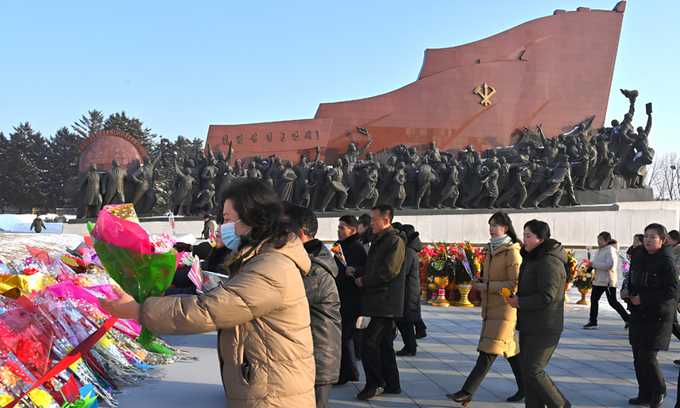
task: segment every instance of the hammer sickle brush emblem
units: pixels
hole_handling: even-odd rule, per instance
[[[483,85],[483,89],[482,91],[482,87],[476,87],[473,92],[475,94],[481,97],[483,99],[479,102],[484,106],[488,106],[491,103],[489,99],[492,95],[496,93],[496,91],[493,87],[489,86],[486,82]]]

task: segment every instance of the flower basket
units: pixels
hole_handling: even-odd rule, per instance
[[[578,266],[577,272],[575,277],[573,281],[573,285],[578,289],[581,294],[581,299],[576,303],[583,305],[589,305],[590,301],[586,299],[586,295],[591,292],[594,275],[594,271],[590,267],[590,262],[585,258]]]

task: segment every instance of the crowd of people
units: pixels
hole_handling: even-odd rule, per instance
[[[341,250],[330,251],[316,236],[319,224],[314,213],[306,207],[281,202],[273,187],[256,179],[234,183],[221,194],[222,212],[217,220],[217,246],[206,255],[204,268],[230,276],[222,285],[206,293],[151,298],[140,304],[120,290],[118,299],[100,302],[115,317],[134,319],[158,334],[196,334],[217,330],[219,363],[228,407],[327,407],[331,387],[361,379],[356,360],[361,357],[366,386],[356,396],[365,401],[383,393],[400,394],[401,386],[396,356],[414,356],[417,351],[417,339],[427,336],[421,316],[418,254],[423,245],[414,227],[393,222],[393,208],[386,204],[376,205],[371,212],[358,219],[350,214],[339,217],[336,244]],[[479,358],[460,391],[446,397],[467,407],[498,355],[508,359],[517,383],[518,391],[507,399],[512,403],[524,399],[526,407],[568,407],[572,406],[544,370],[560,341],[564,318],[564,290],[567,276],[568,258],[562,245],[552,237],[547,223],[535,219],[524,224],[521,242],[507,213],[498,211],[489,218],[490,239],[484,249],[486,257],[482,273],[472,284],[481,295],[482,328],[478,346]],[[630,251],[630,271],[621,291],[627,310],[616,299],[617,242],[606,231],[598,235],[599,248],[590,264],[595,274],[590,321],[584,328],[597,328],[598,301],[603,293],[628,326],[639,390],[629,404],[660,407],[666,395],[665,381],[656,358],[658,351],[668,349],[672,332],[680,338],[680,327],[674,314],[678,303],[678,266],[670,240],[680,241],[680,235],[668,234],[661,224],[649,224]],[[405,346],[395,353],[397,327]]]

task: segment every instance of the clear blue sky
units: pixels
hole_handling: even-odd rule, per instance
[[[610,10],[617,4],[615,0],[497,1],[446,1],[341,1],[280,2],[276,1],[125,1],[37,2],[3,1],[0,6],[0,130],[8,134],[20,122],[28,121],[45,135],[53,135],[59,127],[70,125],[89,109],[99,109],[106,115],[123,110],[140,119],[156,133],[173,140],[177,135],[205,138],[209,124],[231,124],[312,118],[319,103],[357,99],[388,92],[414,81],[421,67],[425,48],[452,47],[485,38],[530,20],[552,14],[555,9],[575,10],[578,6]],[[640,90],[639,103],[654,102],[654,125],[650,139],[657,151],[675,150],[678,121],[680,46],[680,0],[634,0],[627,2],[607,119],[620,118],[627,110],[627,100],[617,91],[621,87]],[[644,115],[638,115],[634,125],[644,125]]]

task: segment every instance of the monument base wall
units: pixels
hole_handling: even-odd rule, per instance
[[[545,209],[507,210],[520,236],[524,222],[535,218],[545,221],[550,225],[552,237],[568,246],[596,245],[596,237],[602,231],[608,231],[623,246],[630,245],[634,234],[644,232],[644,227],[653,222],[662,223],[668,230],[677,229],[680,223],[680,201],[650,201],[648,202],[622,202],[615,204],[569,207],[554,209]],[[395,214],[395,221],[414,225],[423,243],[428,244],[439,242],[461,242],[465,240],[478,244],[488,242],[488,220],[494,211],[490,210],[457,210],[400,211]],[[319,219],[318,239],[333,242],[337,239],[336,231],[339,217],[345,213],[335,212],[317,214]],[[198,217],[177,217],[176,221],[175,234],[180,235],[191,234],[198,237],[203,227],[203,221]],[[152,234],[168,233],[172,232],[167,219],[159,217],[141,219],[142,226]],[[87,235],[86,222],[70,222],[63,227],[63,233]],[[356,216],[368,211],[348,211]]]

